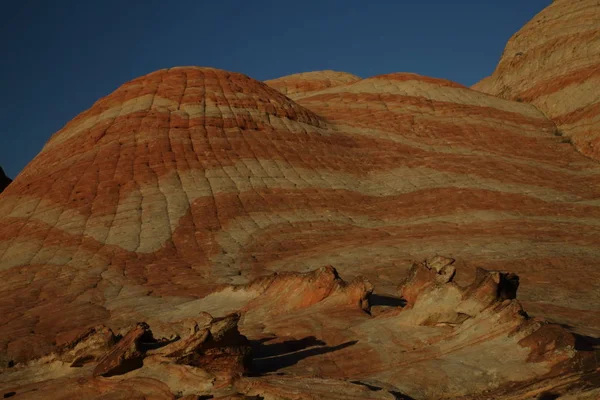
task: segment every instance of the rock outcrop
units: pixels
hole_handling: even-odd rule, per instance
[[[509,40],[498,66],[491,76],[474,85],[475,89],[504,98],[533,104],[541,110],[557,125],[556,134],[564,137],[565,142],[572,142],[579,152],[600,161],[600,103],[597,94],[600,89],[600,9],[596,0],[556,0],[527,24]]]
[[[500,272],[480,270],[471,285],[461,286],[454,282],[455,272],[451,259],[437,257],[415,265],[399,289],[405,301],[404,306],[388,306],[375,315],[371,312],[377,301],[368,282],[362,278],[346,284],[330,266],[305,274],[289,273],[259,279],[247,285],[225,287],[196,302],[181,319],[170,321],[175,334],[169,338],[155,339],[148,323],[138,323],[116,342],[108,329],[96,328],[73,340],[65,349],[76,349],[87,362],[69,366],[65,351],[27,364],[5,369],[0,379],[0,387],[23,398],[34,398],[41,392],[71,394],[83,385],[90,397],[117,398],[143,385],[183,396],[259,396],[264,398],[333,399],[356,398],[390,399],[405,398],[498,398],[507,393],[541,391],[582,393],[591,389],[587,382],[597,377],[598,364],[592,351],[577,351],[576,338],[563,327],[527,316],[517,299],[518,276]],[[61,378],[47,380],[59,369]],[[201,310],[207,310],[222,317],[214,318]],[[99,347],[106,348],[105,355],[98,357]],[[243,315],[230,314],[231,309],[238,309]]]
[[[532,47],[522,53],[546,60],[543,64],[509,62],[510,50],[492,77],[471,89],[450,81],[403,72],[362,79],[339,71],[312,72],[261,82],[241,74],[209,68],[183,67],[160,70],[127,83],[83,112],[50,138],[42,151],[0,195],[0,388],[23,398],[45,392],[68,398],[80,389],[83,397],[256,396],[286,397],[282,393],[335,393],[356,393],[356,397],[471,398],[536,395],[548,391],[579,393],[597,385],[593,346],[600,333],[600,165],[594,157],[593,108],[593,73],[575,73],[588,65],[578,52],[595,52],[595,28],[574,21],[593,21],[600,7],[593,2],[557,0],[543,13],[550,22],[531,23],[508,44]],[[560,115],[581,112],[587,116],[571,126]],[[573,139],[574,147],[557,134],[557,123]],[[547,45],[524,40],[542,35],[549,40]],[[415,264],[433,254],[446,254]],[[586,336],[592,344],[580,346]]]
[[[596,201],[600,195],[600,167],[553,135],[554,124],[532,106],[491,97],[450,82],[406,74],[380,76],[318,91],[295,102],[268,86],[239,74],[194,67],[163,70],[130,82],[75,119],[51,138],[44,149],[0,196],[0,309],[8,322],[0,327],[0,345],[4,362],[21,362],[51,351],[57,338],[83,328],[110,323],[119,331],[157,311],[161,315],[224,284],[241,284],[279,270],[303,271],[331,263],[350,278],[365,274],[376,286],[393,290],[392,277],[410,269],[410,260],[441,251],[467,263],[468,272],[474,275],[476,265],[523,274],[530,284],[523,295],[535,310],[568,324],[599,329],[597,315],[570,311],[600,308],[596,289],[582,290],[579,282],[599,280],[596,262],[600,248],[600,235],[595,222],[600,216]],[[563,280],[565,268],[578,278]],[[559,308],[546,305],[560,302]]]
[[[115,347],[102,358],[100,360],[93,373],[94,376],[110,376],[123,374],[140,366],[145,352],[144,347],[148,345],[148,342],[153,341],[152,334],[147,324],[143,323],[139,323],[122,338]]]
[[[173,394],[196,396],[219,393],[223,387],[226,393],[234,392],[233,381],[247,371],[250,364],[251,344],[238,330],[239,315],[234,314],[219,318],[214,318],[204,312],[196,317],[174,322],[174,328],[182,331],[179,337],[155,339],[148,323],[137,323],[123,338],[115,338],[110,330],[102,327],[95,328],[65,345],[68,352],[61,351],[27,365],[19,365],[3,371],[0,387],[8,393],[14,393],[19,398],[61,398],[78,397],[83,393],[92,398],[118,399],[127,394],[147,393],[151,398],[172,398]],[[72,355],[72,349],[76,349],[85,362],[74,363],[67,367]],[[98,343],[102,343],[104,354],[98,358]],[[56,370],[60,371],[60,379],[53,376]],[[155,392],[151,388],[162,388]]]

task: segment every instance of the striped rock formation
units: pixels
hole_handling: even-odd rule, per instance
[[[558,125],[558,133],[568,136],[579,151],[592,158],[600,159],[600,103],[597,94],[600,89],[600,9],[596,0],[555,0],[511,38],[506,47],[496,71],[489,77],[474,85],[475,89],[504,98],[533,104]]]
[[[6,385],[5,393],[14,393],[21,399],[79,397],[107,399],[138,395],[145,388],[148,398],[171,399],[175,393],[181,396],[240,396],[228,398],[313,399],[465,399],[498,398],[525,399],[533,396],[567,391],[591,398],[600,392],[590,386],[600,384],[593,352],[577,350],[577,340],[562,327],[528,317],[516,299],[518,279],[515,275],[480,270],[471,285],[463,286],[454,283],[455,269],[450,258],[437,257],[413,266],[399,292],[407,299],[404,308],[386,305],[372,295],[372,286],[364,278],[345,283],[331,266],[305,274],[287,273],[258,279],[249,284],[226,286],[187,306],[150,317],[151,324],[137,323],[117,344],[111,331],[104,327],[88,330],[42,361],[12,367],[0,375],[0,385]],[[159,341],[154,336],[160,332],[168,335]],[[240,375],[240,371],[250,371],[252,377]],[[209,310],[216,318],[197,310]],[[104,349],[106,355],[98,357],[99,349]],[[241,318],[231,311],[242,311]],[[101,375],[111,379],[92,378]]]
[[[328,70],[322,71],[302,73],[295,74],[272,80],[265,82],[270,86],[278,90],[293,100],[303,97],[309,94],[330,88],[357,82],[361,78],[348,73]]]
[[[81,383],[91,398],[108,394],[168,398],[178,395],[284,396],[289,393],[345,398],[351,387],[357,399],[408,395],[414,398],[505,396],[517,390],[519,399],[549,391],[587,390],[598,383],[591,346],[581,346],[582,336],[600,337],[600,165],[557,135],[556,120],[538,104],[480,92],[492,77],[474,90],[449,81],[402,73],[365,78],[329,71],[293,75],[263,83],[240,74],[210,68],[183,67],[157,71],[127,83],[82,113],[51,137],[41,152],[0,196],[0,367],[0,394],[32,399],[41,391],[69,398]],[[139,363],[146,353],[127,346],[114,359],[123,374],[111,378],[91,377],[101,352],[143,320],[158,339],[200,352],[179,328],[203,313],[219,318],[240,311],[239,331],[255,345],[254,373],[265,377],[233,377],[156,355]],[[478,267],[520,275],[519,304],[491,289],[506,276],[495,272],[483,279]],[[461,273],[448,278],[439,258],[415,270],[412,262],[438,254],[450,256]],[[273,356],[260,344],[264,342],[313,344]],[[400,293],[408,305],[400,312],[397,286],[417,272],[417,279]],[[575,338],[562,327],[526,317],[520,305],[532,316],[563,324],[580,335]],[[83,367],[73,369],[63,350],[76,351]],[[564,1],[555,1],[546,12],[569,14]],[[341,283],[331,267],[301,275],[330,264],[351,284]],[[407,371],[406,376],[385,368],[392,363]],[[577,47],[595,47],[593,38]],[[87,332],[104,332],[86,341]],[[576,11],[585,1],[569,3]],[[296,384],[291,375],[308,379]]]

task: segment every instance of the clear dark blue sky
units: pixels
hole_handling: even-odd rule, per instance
[[[301,0],[296,1],[238,0],[55,0],[0,0],[0,99],[0,163],[10,177],[14,177],[41,149],[48,138],[79,113],[126,81],[161,68],[185,65],[210,66],[243,73],[261,81],[298,72],[327,69],[346,71],[363,77],[392,72],[411,72],[449,79],[469,86],[491,73],[498,61],[507,39],[552,0],[457,1],[439,0]]]

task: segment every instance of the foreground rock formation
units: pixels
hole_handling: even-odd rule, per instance
[[[519,279],[513,274],[480,270],[472,283],[466,286],[455,284],[453,259],[437,257],[414,265],[399,289],[405,306],[379,305],[370,283],[361,277],[347,284],[331,266],[308,273],[286,273],[259,279],[247,285],[222,287],[179,314],[172,314],[168,325],[160,315],[134,326],[118,341],[109,329],[101,327],[88,331],[45,358],[3,370],[0,381],[15,398],[71,398],[85,394],[85,398],[118,398],[141,395],[147,398],[170,399],[174,396],[255,396],[259,398],[332,399],[367,398],[375,399],[446,398],[497,398],[508,395],[519,399],[538,394],[571,392],[583,396],[598,394],[598,361],[594,352],[578,349],[575,337],[564,328],[527,315],[516,298]],[[201,310],[225,317],[214,318]],[[155,339],[158,332],[166,337]]]
[[[593,95],[563,68],[583,69],[582,57],[568,62],[573,35],[593,60],[596,36],[573,22],[593,20],[600,6],[587,1],[556,1],[544,12],[552,22],[527,25],[524,46],[562,32],[548,47],[563,55],[560,62],[512,63],[509,50],[495,73],[472,89],[449,81],[400,72],[363,79],[333,70],[298,74],[262,83],[240,74],[210,68],[188,67],[161,70],[128,82],[81,114],[50,138],[43,150],[0,195],[0,388],[7,397],[55,396],[167,398],[190,396],[247,396],[313,398],[523,398],[546,395],[594,396],[598,381],[596,345],[600,332],[600,167],[594,152],[594,132],[564,125],[549,104],[561,104],[561,113],[593,107]],[[534,45],[528,53],[547,61],[547,48]],[[549,82],[565,83],[545,101]],[[575,145],[558,134],[563,127]],[[417,264],[433,254],[447,255]],[[573,95],[575,86],[586,95]]]

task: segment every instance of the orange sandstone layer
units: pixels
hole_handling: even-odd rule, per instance
[[[546,393],[563,394],[567,392],[591,398],[599,392],[589,386],[598,378],[595,370],[598,366],[593,353],[563,327],[528,316],[516,298],[520,280],[515,274],[480,270],[468,285],[456,284],[454,260],[439,256],[414,264],[398,289],[399,297],[374,296],[372,285],[363,278],[344,282],[333,267],[324,267],[309,273],[286,273],[260,278],[246,285],[228,285],[182,307],[135,316],[149,322],[133,324],[120,338],[109,327],[97,326],[77,335],[62,338],[60,346],[50,356],[5,370],[0,378],[4,393],[23,399],[84,397],[92,399],[117,399],[127,397],[164,399],[179,398],[239,398],[306,399],[480,399],[526,399]]]
[[[512,38],[495,73],[471,89],[446,80],[398,72],[364,79],[343,72],[325,71],[296,74],[262,83],[240,74],[210,68],[184,67],[161,70],[128,82],[65,125],[0,196],[0,376],[0,393],[18,398],[53,392],[56,399],[73,397],[78,391],[91,398],[169,398],[187,396],[294,398],[529,398],[554,392],[592,398],[600,382],[593,346],[600,334],[600,174],[596,138],[597,21],[600,8],[595,2],[557,0]],[[500,282],[518,272],[522,288],[518,296],[534,318],[525,317],[519,304]],[[255,352],[249,376],[237,376],[246,370],[247,338]],[[444,253],[457,261],[453,264],[440,257],[412,267],[413,260]],[[354,283],[344,283],[332,268],[301,274],[329,264]],[[482,275],[478,267],[505,272]],[[562,325],[546,325],[539,317]],[[454,282],[454,267],[461,271]]]
[[[600,103],[597,96],[600,85],[600,8],[595,0],[555,0],[512,37],[507,44],[499,64],[491,76],[474,85],[475,89],[504,98],[533,104],[546,114],[557,126],[557,134],[569,136],[564,141],[571,140],[580,152],[595,159],[600,159],[600,137],[598,133],[600,125]]]
[[[593,313],[600,308],[598,288],[590,283],[600,280],[595,264],[600,250],[600,167],[554,136],[553,123],[532,105],[499,99],[446,81],[409,74],[391,74],[365,79],[334,79],[327,73],[278,80],[274,86],[285,93],[286,83],[307,88],[295,102],[269,86],[240,74],[207,68],[187,67],[159,71],[127,83],[62,128],[0,197],[0,309],[6,317],[0,327],[3,361],[25,360],[52,351],[59,336],[84,327],[113,321],[119,326],[130,324],[133,310],[167,309],[204,296],[223,284],[242,284],[262,275],[285,270],[305,271],[331,263],[347,276],[365,275],[384,291],[393,286],[395,277],[407,272],[410,260],[441,252],[458,259],[471,274],[476,266],[497,266],[520,273],[531,282],[521,295],[544,315],[565,322],[564,314],[547,305],[559,301],[579,317],[568,322],[581,329],[600,330]],[[580,281],[565,285],[564,274],[576,269]],[[325,85],[311,83],[311,77],[319,81],[325,76],[333,80]]]

